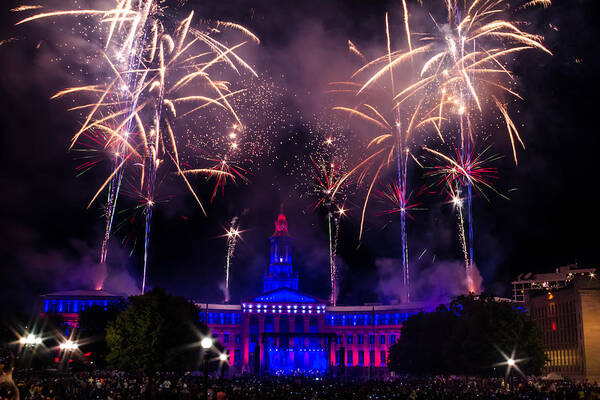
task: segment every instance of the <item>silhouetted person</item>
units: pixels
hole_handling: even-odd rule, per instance
[[[0,349],[0,399],[5,400],[19,400],[20,396],[19,391],[13,380],[12,375],[14,368],[14,355],[7,349]]]

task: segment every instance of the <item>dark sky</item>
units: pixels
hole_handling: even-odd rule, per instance
[[[326,82],[348,78],[347,39],[364,49],[384,43],[384,14],[388,10],[397,27],[401,14],[401,2],[318,1],[282,2],[252,1],[188,3],[185,7],[208,19],[230,20],[245,25],[259,36],[263,43],[249,56],[258,71],[281,87],[288,120],[281,121],[271,152],[252,173],[250,184],[230,187],[208,207],[208,217],[204,217],[180,182],[165,182],[169,200],[155,209],[150,250],[149,284],[192,298],[220,302],[226,241],[219,236],[233,216],[241,216],[240,225],[245,231],[232,266],[232,295],[234,302],[262,291],[262,274],[267,265],[268,241],[280,204],[284,203],[292,235],[296,237],[295,268],[300,274],[302,291],[328,298],[327,229],[323,213],[311,211],[311,199],[301,198],[290,167],[297,155],[306,153],[306,117],[325,109]],[[512,66],[525,101],[515,107],[514,119],[518,122],[528,149],[519,153],[519,167],[513,166],[505,133],[495,133],[495,151],[507,156],[497,164],[502,189],[515,188],[508,201],[494,195],[489,202],[479,196],[474,199],[475,257],[486,291],[499,295],[509,295],[509,281],[521,272],[542,272],[570,263],[597,266],[598,209],[594,186],[597,180],[598,63],[598,3],[593,0],[557,0],[551,8],[527,12],[531,30],[543,34],[553,57],[534,52],[518,56]],[[89,286],[95,270],[104,221],[99,204],[86,211],[86,204],[108,172],[99,168],[76,178],[77,162],[67,148],[72,135],[82,122],[60,102],[49,100],[50,95],[69,84],[64,73],[46,59],[47,53],[35,46],[47,33],[36,26],[14,27],[18,16],[7,11],[18,3],[3,3],[0,40],[14,37],[18,40],[0,46],[0,128],[2,132],[0,146],[0,254],[2,303],[27,309],[38,293]],[[341,224],[339,258],[342,271],[340,302],[346,304],[393,300],[393,289],[385,285],[400,256],[398,221],[371,212],[362,242],[358,242],[360,190],[348,203],[353,205],[352,217]],[[454,213],[435,196],[424,200],[428,210],[416,213],[408,226],[409,248],[416,287],[423,298],[461,261]],[[129,290],[140,281],[142,247],[120,242],[130,234],[141,240],[140,226],[126,226],[116,233],[110,249],[107,288]],[[422,185],[422,171],[413,171],[410,180],[415,187]],[[209,199],[210,185],[198,183],[204,201]],[[414,260],[427,249],[419,262]]]

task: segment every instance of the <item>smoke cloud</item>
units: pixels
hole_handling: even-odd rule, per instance
[[[411,292],[411,300],[432,303],[439,303],[446,302],[459,295],[468,293],[468,288],[464,264],[458,261],[439,261],[424,269],[411,271],[413,277],[410,282]],[[403,287],[401,270],[402,264],[400,259],[390,258],[376,259],[377,273],[379,278],[378,291],[381,301],[388,302],[397,302],[401,297]],[[482,291],[482,279],[476,265],[474,265],[472,275],[474,285],[478,294]]]

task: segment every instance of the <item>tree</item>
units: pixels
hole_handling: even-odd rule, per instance
[[[515,351],[514,358],[520,360],[518,367],[527,375],[539,375],[545,362],[541,333],[535,324],[522,308],[513,303],[497,301],[487,296],[460,296],[447,307],[443,305],[431,313],[422,313],[409,317],[403,325],[398,342],[390,348],[389,367],[396,372],[420,375],[448,374],[478,376],[503,375],[506,369],[502,367],[493,368],[500,362],[506,361],[500,351],[510,356]]]
[[[208,331],[205,325],[199,321],[199,310],[195,305],[184,298],[169,295],[162,289],[155,289],[141,296],[130,297],[128,307],[118,315],[114,322],[109,322],[106,335],[106,339],[110,350],[107,360],[111,365],[122,370],[152,372],[163,370],[177,371],[188,370],[198,365],[200,353],[197,344],[202,336]]]
[[[89,358],[98,368],[106,368],[106,357],[109,351],[106,339],[106,331],[110,322],[114,322],[120,312],[126,309],[127,305],[124,301],[118,301],[120,302],[110,303],[107,307],[95,305],[85,309],[80,313],[79,318],[80,350],[85,354],[90,353]]]

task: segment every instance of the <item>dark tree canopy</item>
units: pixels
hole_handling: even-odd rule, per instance
[[[155,289],[141,296],[130,297],[128,307],[118,315],[115,321],[108,324],[106,338],[110,351],[106,360],[113,366],[121,370],[150,372],[162,370],[180,371],[193,368],[199,364],[200,351],[197,345],[201,336],[201,332],[207,332],[206,326],[199,321],[199,310],[195,305],[184,298],[169,295],[162,289]]]
[[[515,359],[523,359],[517,366],[527,375],[539,375],[545,362],[541,333],[538,328],[521,307],[516,306],[512,303],[496,301],[492,297],[482,296],[476,298],[472,296],[460,296],[447,307],[442,304],[435,312],[419,314],[409,317],[403,325],[400,338],[397,343],[390,348],[389,359],[389,367],[396,372],[420,375],[452,374],[457,375],[482,376],[503,375],[507,369],[503,366],[493,366],[505,360],[500,351],[510,356],[515,349]]]
[[[109,351],[106,339],[106,332],[108,325],[116,320],[119,313],[126,309],[127,305],[124,301],[110,304],[107,307],[95,305],[88,308],[81,312],[79,318],[79,329],[81,346],[80,348],[83,353],[90,353],[89,359],[95,363],[98,368],[102,368],[106,367],[106,357]]]

